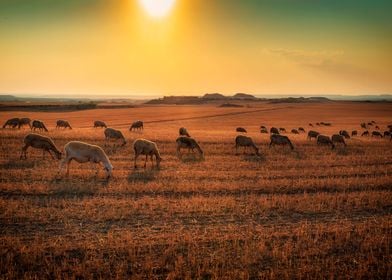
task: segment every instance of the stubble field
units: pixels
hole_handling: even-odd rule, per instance
[[[114,167],[113,178],[105,181],[103,170],[97,177],[89,164],[72,163],[69,178],[57,175],[59,163],[48,156],[43,160],[41,151],[29,149],[27,160],[19,160],[23,138],[30,130],[0,129],[0,277],[6,279],[84,278],[186,279],[219,279],[314,278],[387,279],[392,277],[392,142],[388,139],[358,136],[348,140],[346,148],[339,146],[333,150],[306,139],[306,134],[294,135],[289,132],[292,128],[304,127],[308,131],[308,123],[331,122],[331,127],[313,127],[328,136],[342,129],[361,131],[359,123],[374,120],[383,132],[392,121],[392,104],[338,103],[312,104],[262,104],[241,108],[218,108],[214,106],[156,106],[125,109],[106,109],[71,112],[0,112],[0,123],[11,117],[26,117],[43,120],[50,129],[47,133],[61,150],[68,141],[79,140],[103,146]],[[141,156],[138,169],[134,171],[132,143],[136,138],[145,138],[156,142],[163,158],[160,169],[151,168],[150,162],[144,170]],[[205,161],[192,154],[185,154],[182,160],[177,159],[175,141],[180,126],[186,127],[205,152]],[[269,148],[269,134],[259,134],[259,125],[285,127],[295,147],[293,151],[286,147]],[[246,154],[235,155],[234,140],[238,125],[246,128],[260,150],[262,157]],[[126,146],[105,146],[103,130],[91,128],[94,120],[104,120],[109,126],[122,130],[128,142]],[[73,125],[73,130],[55,130],[56,119],[66,119]],[[139,118],[145,122],[143,133],[128,131],[130,124]]]

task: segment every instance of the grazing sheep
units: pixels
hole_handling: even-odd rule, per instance
[[[376,124],[376,122],[374,120],[370,121],[374,124]]]
[[[270,132],[272,134],[279,134],[279,130],[275,127],[271,127]]]
[[[64,120],[57,120],[56,125],[56,129],[61,128],[67,129],[66,128],[72,129],[72,128],[69,123],[68,121]]]
[[[235,139],[235,145],[237,155],[238,153],[238,148],[240,147],[244,147],[244,153],[247,147],[249,147],[253,148],[255,151],[256,155],[260,156],[259,151],[259,150],[255,144],[254,143],[251,137],[244,136],[242,135],[238,135]]]
[[[365,131],[360,135],[363,136],[369,136],[369,131],[365,130],[367,131]]]
[[[383,135],[378,131],[373,131],[372,133],[372,137],[381,137],[382,139]]]
[[[310,125],[308,126],[313,127],[313,124],[311,123],[308,124]]]
[[[293,129],[290,131],[294,134],[299,134],[299,131],[297,129]]]
[[[66,144],[64,148],[65,152],[65,158],[61,163],[59,169],[60,174],[65,164],[67,164],[67,170],[66,175],[69,176],[69,166],[72,160],[74,160],[79,163],[84,163],[88,162],[98,164],[102,163],[107,174],[107,178],[111,177],[112,173],[113,167],[109,159],[104,151],[101,147],[83,142],[77,141],[71,141]],[[96,174],[98,174],[98,167],[96,170]]]
[[[318,122],[315,124],[318,126],[320,126],[320,123]]]
[[[131,131],[136,130],[143,130],[144,128],[143,121],[138,120],[138,121],[133,122],[129,130]]]
[[[349,133],[345,130],[340,130],[339,133],[339,135],[341,135],[345,137],[346,139],[350,139],[350,137]]]
[[[196,141],[196,140],[190,137],[182,136],[181,136],[176,139],[177,147],[177,155],[180,159],[182,157],[181,152],[180,154],[182,148],[186,148],[186,149],[194,151],[195,147],[199,153],[201,158],[204,158],[204,154],[201,148]]]
[[[180,136],[184,136],[191,137],[186,128],[185,127],[181,127],[179,130],[179,134]]]
[[[286,132],[285,128],[279,128],[279,132],[283,132],[286,133]]]
[[[372,126],[374,124],[370,122],[367,123],[368,126]]]
[[[145,155],[145,161],[144,168],[146,168],[148,157],[149,155],[150,157],[152,165],[153,163],[153,157],[155,154],[156,162],[156,166],[159,168],[160,163],[162,159],[161,157],[158,149],[156,143],[153,142],[145,139],[138,139],[133,142],[133,147],[135,154],[134,163],[134,167],[136,170],[137,166],[137,158],[141,155]]]
[[[31,123],[31,119],[29,118],[21,118],[19,121],[18,129],[19,128],[20,128],[25,125],[28,125],[31,130],[32,128]]]
[[[100,127],[103,128],[107,128],[107,126],[105,122],[101,121],[94,121],[94,128]]]
[[[334,144],[330,138],[330,137],[323,135],[318,135],[317,138],[317,144],[320,145],[331,145],[331,147],[333,150],[335,146]]]
[[[18,126],[19,128],[20,120],[19,118],[13,118],[8,120],[7,120],[5,124],[4,123],[3,128],[6,128],[7,126],[9,127],[16,128]]]
[[[27,159],[27,150],[30,146],[37,149],[42,149],[43,151],[42,157],[44,158],[45,152],[45,151],[49,153],[54,160],[53,154],[50,151],[54,152],[58,159],[61,159],[61,153],[57,148],[53,141],[48,137],[33,133],[29,133],[31,134],[26,135],[24,139],[24,144],[25,144],[22,148],[22,153],[21,151],[20,159]]]
[[[384,137],[390,136],[391,134],[391,132],[389,131],[384,131]]]
[[[110,139],[114,139],[117,140],[119,139],[123,141],[122,145],[123,147],[126,143],[126,142],[125,138],[120,130],[118,130],[111,128],[107,128],[104,130],[105,140],[106,141],[110,141]]]
[[[294,147],[291,142],[287,136],[272,134],[270,137],[271,141],[269,147],[271,148],[272,145],[289,145],[292,150],[294,149]]]
[[[265,128],[261,128],[260,131],[260,133],[264,133],[268,134],[268,132],[267,128],[263,127]]]
[[[306,133],[304,132],[306,132],[304,128],[303,127],[299,127],[298,130],[298,131]]]
[[[322,122],[319,124],[326,126],[331,126],[331,123]]]
[[[331,138],[333,143],[341,143],[345,145],[343,146],[346,146],[345,139],[344,141],[344,136],[342,135],[335,134],[331,136],[333,137]]]
[[[392,130],[392,124],[391,124],[387,126],[389,129],[390,130]]]
[[[379,125],[378,127],[376,124],[375,129],[380,130]]]
[[[261,125],[260,128],[260,130],[263,129],[267,130],[267,127],[263,125]]]
[[[313,138],[317,139],[317,137],[319,134],[320,133],[312,130],[311,129],[308,133],[307,139],[308,138],[310,140]]]
[[[366,129],[367,128],[366,123],[362,123],[360,124],[361,128]]]
[[[353,130],[351,134],[351,136],[357,136],[358,134],[357,130]]]
[[[237,127],[236,130],[238,132],[248,133],[247,132],[247,130],[245,128],[241,127]]]
[[[37,128],[40,131],[44,130],[44,131],[48,132],[48,130],[43,122],[38,120],[34,120],[32,123],[32,129],[34,132]]]

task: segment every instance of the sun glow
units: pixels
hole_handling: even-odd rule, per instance
[[[139,0],[140,3],[149,15],[156,18],[160,18],[163,17],[168,14],[173,7],[175,2],[175,0]]]

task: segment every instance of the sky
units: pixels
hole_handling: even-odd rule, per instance
[[[219,92],[225,94],[241,92],[264,95],[284,94],[303,95],[343,94],[351,95],[392,93],[392,16],[392,0],[176,0],[171,10],[159,18],[151,16],[139,0],[0,0],[0,94],[28,95],[125,96],[200,95],[209,92]]]

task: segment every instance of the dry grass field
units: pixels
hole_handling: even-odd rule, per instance
[[[1,125],[10,117],[28,117],[44,121],[50,129],[47,133],[61,150],[68,141],[80,140],[99,145],[104,148],[114,167],[112,179],[106,181],[102,170],[97,177],[89,164],[72,163],[69,178],[57,175],[59,163],[48,156],[42,161],[42,151],[30,148],[27,160],[19,160],[23,139],[30,129],[0,129],[0,279],[51,279],[55,278],[90,279],[128,278],[141,279],[327,279],[392,279],[392,142],[388,139],[360,136],[347,140],[347,148],[339,146],[334,149],[316,145],[315,140],[308,141],[305,134],[293,135],[288,131],[301,126],[309,130],[308,123],[331,122],[331,127],[313,127],[328,136],[342,129],[362,131],[359,123],[375,120],[383,132],[392,121],[392,103],[364,103],[334,102],[309,104],[272,104],[262,103],[242,108],[220,108],[213,106],[157,106],[122,109],[103,109],[69,112],[0,112]],[[161,168],[133,168],[132,141],[140,137],[156,141],[162,156]],[[185,154],[182,160],[177,159],[175,141],[180,126],[185,126],[205,151],[205,160],[201,161],[192,154]],[[245,127],[262,153],[262,157],[246,154],[235,155],[234,140],[237,126]],[[293,151],[286,147],[268,147],[270,134],[259,134],[259,125],[285,127],[295,147]],[[103,130],[91,128],[94,120],[103,120],[111,127],[121,129],[129,142],[124,146],[105,146]],[[129,132],[131,121],[139,119],[145,122],[144,132]],[[56,119],[67,119],[74,130],[55,130]],[[141,156],[139,166],[144,164]]]

